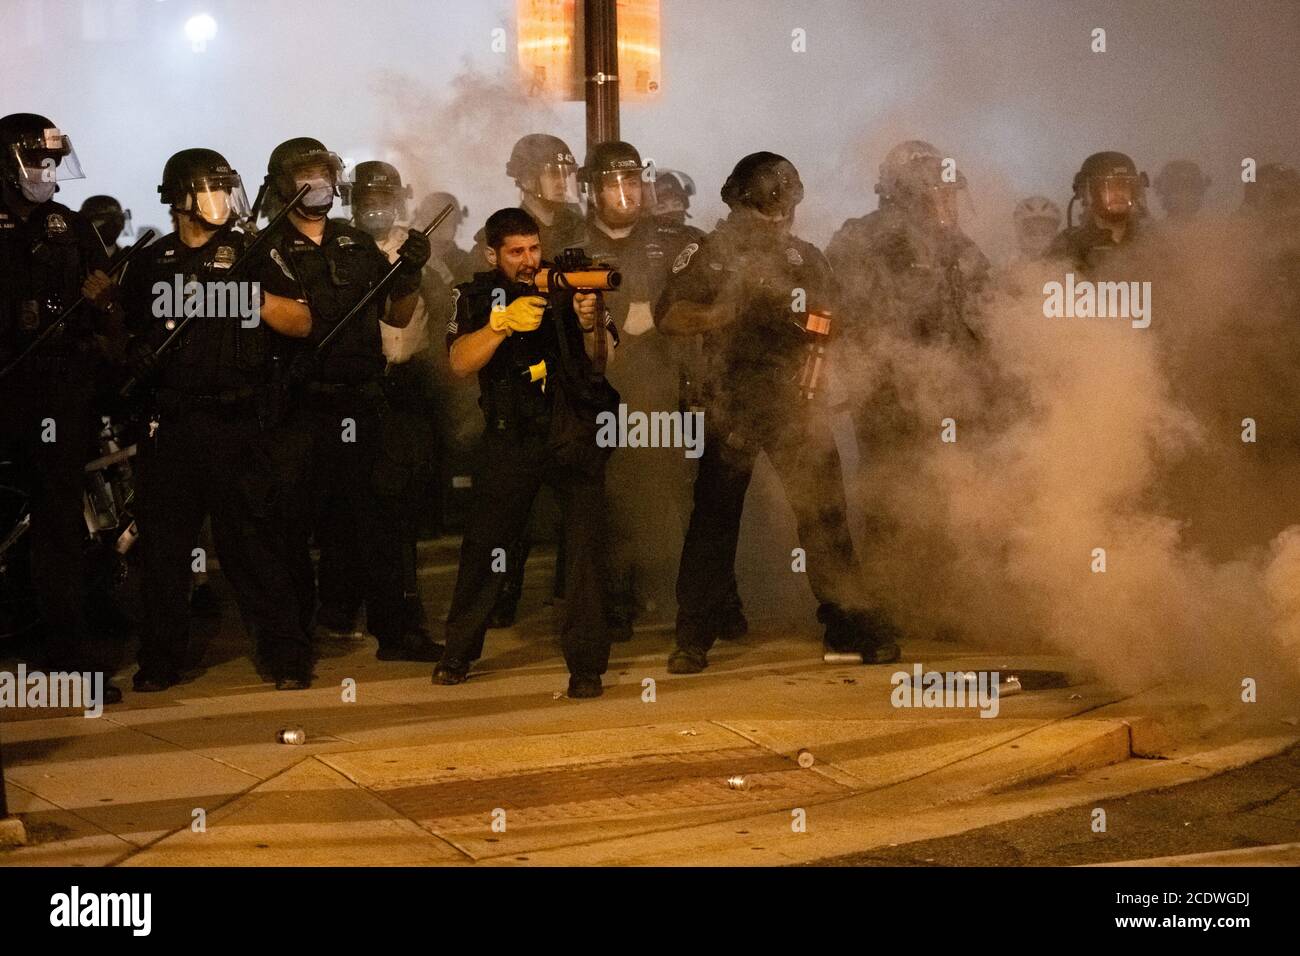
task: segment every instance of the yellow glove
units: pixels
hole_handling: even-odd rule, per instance
[[[518,297],[503,309],[491,311],[490,324],[494,331],[508,335],[516,331],[523,332],[536,330],[540,325],[547,301],[544,297],[534,295]]]

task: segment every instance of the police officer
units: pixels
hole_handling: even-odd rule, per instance
[[[446,652],[433,674],[435,684],[463,683],[473,662],[481,655],[488,620],[505,580],[512,545],[522,533],[533,501],[543,482],[553,487],[561,510],[565,549],[567,595],[561,625],[561,642],[570,674],[570,697],[599,697],[610,651],[603,618],[601,580],[604,526],[604,454],[596,447],[593,405],[581,397],[596,388],[598,402],[608,401],[608,386],[596,387],[602,354],[612,354],[617,338],[611,318],[599,314],[595,294],[575,294],[571,301],[549,300],[537,295],[533,284],[542,262],[539,226],[523,208],[506,208],[491,215],[483,229],[490,269],[457,288],[457,308],[446,329],[451,370],[462,377],[477,373],[486,428],[482,463],[475,476],[472,512],[463,542],[457,579],[446,624]]]
[[[621,337],[619,360],[609,376],[631,413],[673,412],[678,403],[675,342],[654,329],[653,308],[666,283],[670,265],[680,250],[699,233],[652,216],[659,177],[630,143],[614,140],[591,147],[580,176],[588,201],[587,233],[582,243],[585,252],[597,260],[616,264],[624,279],[617,296],[611,297],[610,310]],[[649,607],[669,611],[673,598],[673,555],[679,553],[683,530],[672,519],[685,512],[690,487],[684,452],[679,448],[628,448],[610,462],[607,479],[611,520],[610,572],[606,611],[613,641],[630,639],[634,619]]]
[[[428,239],[411,229],[397,251],[401,266],[394,281],[320,351],[318,347],[369,289],[389,271],[389,261],[369,234],[346,222],[329,218],[342,176],[342,160],[315,138],[299,137],[277,145],[268,162],[266,190],[281,203],[289,202],[303,184],[311,188],[272,238],[258,278],[285,286],[310,309],[311,336],[296,343],[285,356],[295,393],[289,429],[306,453],[298,463],[308,512],[299,516],[293,546],[299,608],[309,615],[315,608],[316,586],[307,543],[312,532],[323,552],[355,551],[360,569],[368,630],[378,639],[378,659],[434,661],[442,651],[425,633],[409,628],[403,589],[403,531],[398,523],[400,511],[381,502],[381,494],[391,493],[392,475],[381,460],[385,398],[380,380],[386,367],[380,323],[403,329],[418,308],[421,271],[430,254]],[[311,675],[299,672],[295,683],[308,684]]]
[[[87,303],[72,314],[63,333],[47,341],[0,381],[0,458],[19,463],[21,484],[30,501],[32,579],[45,623],[47,667],[59,670],[101,670],[107,665],[86,616],[87,577],[83,554],[86,526],[83,514],[84,464],[92,457],[97,426],[92,409],[96,385],[106,363],[95,336],[104,334],[120,348],[124,336],[103,246],[88,220],[53,198],[61,182],[84,177],[70,139],[45,116],[21,112],[0,118],[0,368],[5,368],[68,307],[85,295]],[[108,684],[105,691],[108,704],[120,700],[120,691]]]
[[[1157,174],[1152,185],[1168,221],[1176,222],[1192,220],[1200,213],[1211,180],[1202,171],[1198,164],[1191,160],[1181,159],[1167,162]]]
[[[117,250],[118,239],[125,233],[129,235],[129,227],[131,220],[130,210],[125,210],[115,198],[105,195],[97,195],[86,198],[80,209],[80,214],[89,220],[103,243],[107,252],[111,254]]]
[[[427,499],[434,468],[435,435],[428,416],[432,405],[433,383],[428,355],[430,342],[426,301],[421,296],[407,325],[401,329],[382,322],[380,328],[386,362],[382,382],[387,403],[376,475],[380,507],[396,509],[396,522],[402,530],[403,546],[402,576],[407,630],[410,634],[425,631],[428,619],[418,590],[417,551],[422,506]],[[398,261],[400,249],[410,235],[406,201],[412,193],[393,165],[378,161],[360,162],[353,172],[348,192],[353,225],[368,232],[391,263]],[[358,568],[348,575],[354,583],[353,604],[337,608],[351,618],[361,600],[357,587],[364,576]],[[322,618],[326,612],[326,551],[321,552]],[[355,553],[350,549],[338,557],[337,565],[344,568]]]
[[[655,180],[656,201],[653,210],[653,215],[656,219],[669,224],[691,229],[695,234],[692,239],[704,234],[700,230],[687,226],[686,219],[691,218],[689,210],[691,197],[696,194],[696,187],[692,178],[684,172],[668,169],[660,169]]]
[[[1114,151],[1104,151],[1089,155],[1073,179],[1073,195],[1067,211],[1067,228],[1057,236],[1049,250],[1048,257],[1064,259],[1080,271],[1098,269],[1118,249],[1136,241],[1141,233],[1140,220],[1145,215],[1144,192],[1149,181],[1128,155]],[[1083,219],[1077,226],[1073,222],[1073,210],[1077,202],[1081,206]]]
[[[951,357],[968,361],[970,368],[987,369],[990,364],[979,355],[979,308],[991,271],[987,258],[961,230],[961,210],[966,200],[966,180],[931,143],[911,139],[896,145],[883,157],[875,190],[880,199],[878,208],[866,216],[846,221],[827,246],[827,255],[843,290],[839,345],[871,360],[879,372],[866,387],[854,387],[850,406],[862,469],[869,477],[867,488],[881,487],[879,477],[889,472],[905,473],[913,467],[912,458],[928,439],[927,427],[914,411],[912,370],[894,365],[893,356],[926,347],[941,348]],[[897,524],[880,498],[868,497],[862,510],[868,538],[880,546]]]
[[[310,312],[293,298],[267,293],[227,279],[248,242],[236,226],[250,212],[240,177],[219,152],[194,147],[174,154],[165,164],[158,192],[177,225],[176,231],[152,243],[129,265],[122,284],[131,340],[128,350],[132,369],[148,383],[158,427],[139,443],[137,513],[144,555],[143,594],[146,612],[134,689],[139,692],[163,691],[178,681],[185,666],[189,632],[189,598],[195,548],[205,517],[210,517],[213,540],[242,615],[278,686],[294,679],[310,666],[310,641],[294,601],[285,523],[247,501],[243,478],[256,442],[276,429],[272,355],[280,336],[301,340],[311,330]],[[159,346],[195,308],[199,310],[167,353],[155,355]]]
[[[519,204],[538,224],[542,245],[542,256],[549,261],[558,255],[566,248],[576,246],[584,233],[584,222],[579,207],[578,164],[568,145],[560,138],[549,134],[533,133],[520,138],[513,146],[506,168],[506,174],[513,179],[519,191]],[[485,261],[487,247],[484,230],[475,234],[474,265],[480,269]]]
[[[579,246],[585,234],[585,224],[579,208],[578,165],[571,150],[562,139],[548,134],[533,133],[520,138],[513,147],[505,170],[518,187],[520,205],[538,224],[542,257],[549,262],[568,248]],[[510,568],[497,605],[490,619],[490,627],[507,627],[513,624],[522,590],[524,571],[531,544],[526,529],[520,540],[512,546]],[[489,261],[484,230],[476,234],[473,258],[476,268]],[[562,596],[564,589],[564,561],[558,560],[553,590],[555,597]]]
[[[860,570],[848,530],[840,463],[825,407],[807,398],[798,381],[815,327],[808,314],[835,310],[836,287],[827,261],[816,248],[791,234],[794,212],[804,193],[796,167],[779,155],[763,151],[741,158],[721,189],[730,213],[704,240],[688,244],[675,259],[667,286],[654,311],[659,331],[672,335],[706,334],[715,380],[726,385],[715,390],[705,414],[706,438],[694,489],[694,505],[677,580],[677,643],[667,663],[670,673],[697,673],[707,666],[707,652],[723,627],[745,497],[757,454],[765,451],[781,479],[795,514],[828,649],[861,653],[866,662],[893,661],[900,652],[885,616],[869,608],[861,590]]]
[[[1013,222],[1018,256],[1012,266],[1038,261],[1044,257],[1061,227],[1062,213],[1058,205],[1046,197],[1039,195],[1033,195],[1020,200],[1013,209]]]
[[[426,270],[433,270],[448,286],[448,291],[456,285],[471,278],[481,260],[476,261],[471,253],[457,245],[456,240],[460,228],[468,215],[468,209],[452,193],[439,191],[430,194],[420,203],[415,215],[415,222],[430,222],[446,205],[452,205],[453,211],[430,236],[432,255]],[[435,316],[446,313],[434,311]]]
[[[879,197],[879,208],[866,216],[846,221],[827,246],[827,255],[845,289],[848,323],[843,326],[851,337],[859,337],[866,324],[887,327],[910,339],[968,343],[977,338],[971,313],[990,272],[989,261],[960,228],[960,210],[967,197],[965,175],[949,168],[935,146],[915,139],[895,145],[882,162],[875,190]]]

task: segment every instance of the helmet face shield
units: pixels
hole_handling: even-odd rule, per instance
[[[751,183],[744,190],[745,204],[756,210],[765,217],[775,220],[793,220],[794,211],[804,197],[803,185],[795,168],[787,161],[782,161],[756,172]]]
[[[1089,204],[1096,214],[1103,218],[1117,220],[1126,218],[1139,202],[1141,184],[1137,175],[1119,173],[1091,178],[1089,182]]]
[[[63,134],[56,128],[46,128],[40,136],[27,137],[11,146],[21,180],[33,184],[44,182],[54,182],[85,178],[70,137]]]
[[[645,167],[601,172],[596,175],[593,182],[589,183],[590,197],[604,219],[612,225],[624,225],[636,220],[643,209],[653,209],[656,203],[655,184],[651,173]]]
[[[578,168],[576,164],[564,163],[546,163],[541,166],[537,174],[537,181],[534,190],[535,195],[544,201],[559,204],[576,204],[579,200],[577,181]]]
[[[190,182],[184,209],[211,226],[219,227],[238,219],[248,218],[251,210],[239,175],[229,175],[196,177]]]
[[[934,186],[927,190],[927,199],[930,211],[936,223],[944,229],[958,229],[964,206],[969,213],[969,197],[963,184],[952,183]]]

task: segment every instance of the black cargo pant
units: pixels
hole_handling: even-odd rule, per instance
[[[513,548],[523,535],[535,497],[544,483],[551,487],[561,510],[566,597],[560,629],[563,653],[570,673],[594,677],[606,672],[610,648],[603,615],[602,576],[605,570],[605,503],[603,478],[584,477],[556,468],[548,452],[545,430],[536,429],[486,432],[481,463],[474,480],[474,500],[463,541],[457,578],[446,624],[446,650],[443,659],[468,663],[481,657],[488,620],[509,574]]]
[[[847,608],[862,608],[861,573],[848,526],[840,460],[826,417],[814,414],[807,422],[769,422],[763,433],[742,438],[709,429],[707,414],[705,444],[694,486],[693,507],[677,577],[677,640],[680,645],[708,651],[736,601],[734,566],[744,504],[758,452],[766,452],[781,481],[796,518],[799,542],[806,555],[806,574],[819,606],[818,618],[824,622],[843,617]]]
[[[367,629],[383,644],[399,644],[406,629],[403,576],[405,531],[400,507],[378,493],[376,477],[384,436],[384,405],[377,384],[362,388],[313,386],[302,396],[294,426],[310,433],[310,459],[302,495],[306,510],[297,532],[295,574],[299,584],[299,603],[308,621],[314,613],[317,590],[310,559],[309,538],[314,535],[321,554],[320,585],[321,596],[335,602],[341,589],[353,588],[366,605]]]
[[[250,451],[261,436],[256,411],[250,404],[230,405],[192,399],[174,401],[171,415],[165,411],[154,439],[142,441],[138,462],[139,485],[137,514],[144,560],[143,584],[146,620],[138,659],[142,674],[170,680],[184,667],[189,635],[189,600],[195,550],[203,520],[210,515],[213,537],[224,576],[234,592],[243,619],[268,667],[276,678],[311,673],[310,635],[302,626],[289,559],[287,525],[282,515],[256,515],[245,495],[245,471],[253,466]]]
[[[91,633],[85,611],[88,590],[85,557],[87,530],[84,516],[85,464],[95,455],[94,442],[97,426],[92,407],[96,364],[90,354],[79,353],[61,357],[34,356],[0,385],[0,457],[12,461],[22,490],[29,495],[31,572],[33,585],[45,624],[47,667],[64,670],[96,670],[104,667],[98,635]]]
[[[387,404],[378,463],[374,471],[374,483],[381,505],[394,510],[402,538],[402,580],[405,628],[409,631],[423,631],[429,624],[418,585],[418,544],[421,529],[435,511],[438,453],[436,432],[433,422],[433,389],[431,368],[421,354],[405,362],[389,366],[383,381]]]

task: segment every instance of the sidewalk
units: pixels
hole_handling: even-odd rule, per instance
[[[465,686],[434,687],[426,664],[379,664],[371,640],[320,662],[312,691],[279,694],[258,679],[234,638],[202,677],[160,695],[133,695],[98,718],[0,714],[10,808],[26,823],[29,845],[0,853],[0,865],[97,865],[766,864],[800,862],[942,835],[1118,794],[1187,782],[1276,753],[1300,739],[1300,729],[1273,716],[1234,713],[1231,700],[1188,702],[1157,689],[1128,698],[1090,680],[1078,661],[976,654],[951,644],[908,644],[900,664],[875,667],[825,665],[817,638],[757,627],[746,639],[717,646],[705,674],[675,678],[665,672],[669,633],[645,632],[615,650],[603,699],[573,702],[562,696],[566,675],[555,644],[536,620],[510,631],[492,631],[482,668]],[[971,709],[894,709],[889,676],[916,661],[929,670],[999,670],[1003,673],[1063,672],[1071,685],[1002,698],[998,717],[983,720]],[[276,731],[297,725],[307,731],[303,747],[277,744]],[[342,702],[344,678],[356,681],[356,703]],[[800,767],[796,753],[806,747],[815,758],[811,768]],[[727,778],[746,775],[749,789],[729,789]]]

